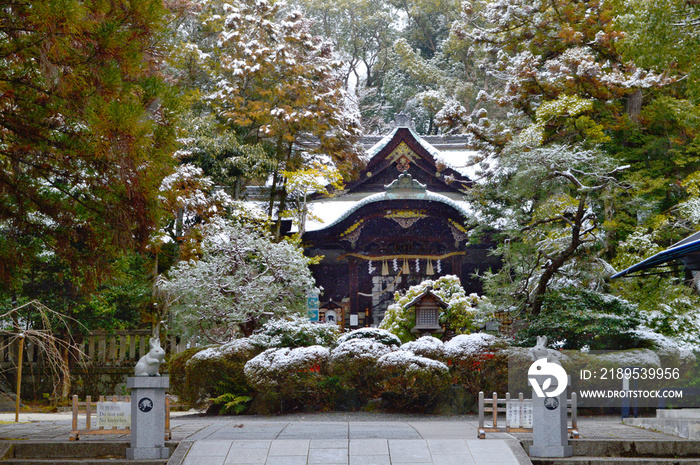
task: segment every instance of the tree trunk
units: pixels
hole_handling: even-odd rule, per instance
[[[625,105],[625,109],[631,120],[635,121],[639,121],[643,99],[643,95],[641,89],[637,89],[635,92],[627,96],[627,99]]]
[[[275,192],[277,188],[279,167],[273,172],[273,179],[270,192],[269,206],[268,211],[268,215],[271,219],[273,213],[275,197]]]
[[[545,270],[540,278],[536,289],[533,294],[534,298],[531,304],[531,309],[530,313],[533,315],[539,315],[541,311],[542,303],[550,281],[556,273],[576,251],[582,243],[580,237],[583,219],[585,214],[585,199],[580,199],[576,215],[573,221],[571,244],[557,256],[549,260],[549,264],[545,266]]]
[[[59,373],[59,388],[56,394],[60,402],[66,402],[70,395],[71,390],[70,361],[70,352],[66,346],[61,349],[61,365]]]

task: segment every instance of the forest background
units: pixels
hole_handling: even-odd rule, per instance
[[[482,276],[491,308],[509,311],[535,330],[558,324],[561,344],[594,345],[601,335],[639,330],[698,345],[699,302],[692,275],[679,273],[609,282],[609,276],[695,232],[700,221],[700,63],[700,4],[693,0],[505,0],[460,2],[451,0],[300,0],[296,2],[193,0],[70,0],[10,1],[0,11],[0,296],[7,311],[34,300],[75,319],[84,330],[176,325],[169,310],[184,302],[172,284],[198,260],[238,270],[244,262],[259,270],[265,244],[279,244],[279,217],[299,217],[307,190],[298,187],[310,166],[329,177],[349,179],[362,165],[361,134],[386,134],[395,113],[410,113],[420,134],[467,134],[477,175],[469,197],[477,212],[471,227],[475,241],[483,229],[497,226],[502,270]],[[195,311],[180,326],[195,331],[206,318],[225,328],[232,325],[255,327],[260,311],[297,311],[311,276],[278,265],[268,279],[294,292],[257,306],[259,290],[236,303],[188,304]],[[225,265],[209,259],[222,243],[211,239],[234,230],[241,259]],[[267,208],[253,211],[241,202],[247,187],[270,184]],[[279,251],[264,263],[306,263],[297,243],[284,242]],[[16,328],[35,325],[37,316],[29,311],[7,325]],[[252,277],[249,270],[225,295],[243,294]],[[219,287],[200,290],[223,294]]]

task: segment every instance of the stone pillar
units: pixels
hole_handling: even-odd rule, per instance
[[[127,387],[131,389],[131,447],[127,448],[127,459],[145,460],[150,459],[169,459],[169,450],[165,445],[165,392],[169,385],[169,376],[138,376],[127,378]]]
[[[567,396],[567,390],[555,397],[539,397],[533,388],[532,396],[533,402],[533,443],[529,450],[529,456],[534,457],[572,457],[572,447],[568,441]],[[556,378],[551,381],[556,385]],[[549,388],[554,389],[555,385]]]

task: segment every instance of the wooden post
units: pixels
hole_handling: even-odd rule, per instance
[[[86,430],[90,430],[91,428],[91,422],[92,408],[91,410],[92,404],[92,400],[90,395],[89,394],[86,398]]]
[[[78,401],[78,397],[77,395],[73,395],[72,400],[72,430],[77,432],[78,428],[78,416],[79,410]]]
[[[17,368],[17,387],[16,392],[15,415],[15,422],[19,421],[20,398],[21,396],[21,379],[22,375],[23,355],[24,341],[25,337],[24,334],[20,334],[19,337],[18,367]]]
[[[493,427],[497,429],[497,421],[498,407],[497,409],[498,402],[497,393],[493,392],[492,400],[493,404]]]
[[[172,439],[172,435],[170,425],[170,398],[166,395],[165,402],[166,406],[166,410],[165,415],[166,413],[165,422],[165,428],[166,440],[170,440]]]

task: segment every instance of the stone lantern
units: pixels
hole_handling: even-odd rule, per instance
[[[444,328],[442,328],[439,322],[439,318],[440,312],[449,306],[442,299],[432,292],[432,287],[428,286],[421,294],[417,296],[410,302],[405,305],[404,308],[414,308],[416,316],[416,325],[412,328],[411,332],[422,335],[427,334],[440,333],[444,332]]]

